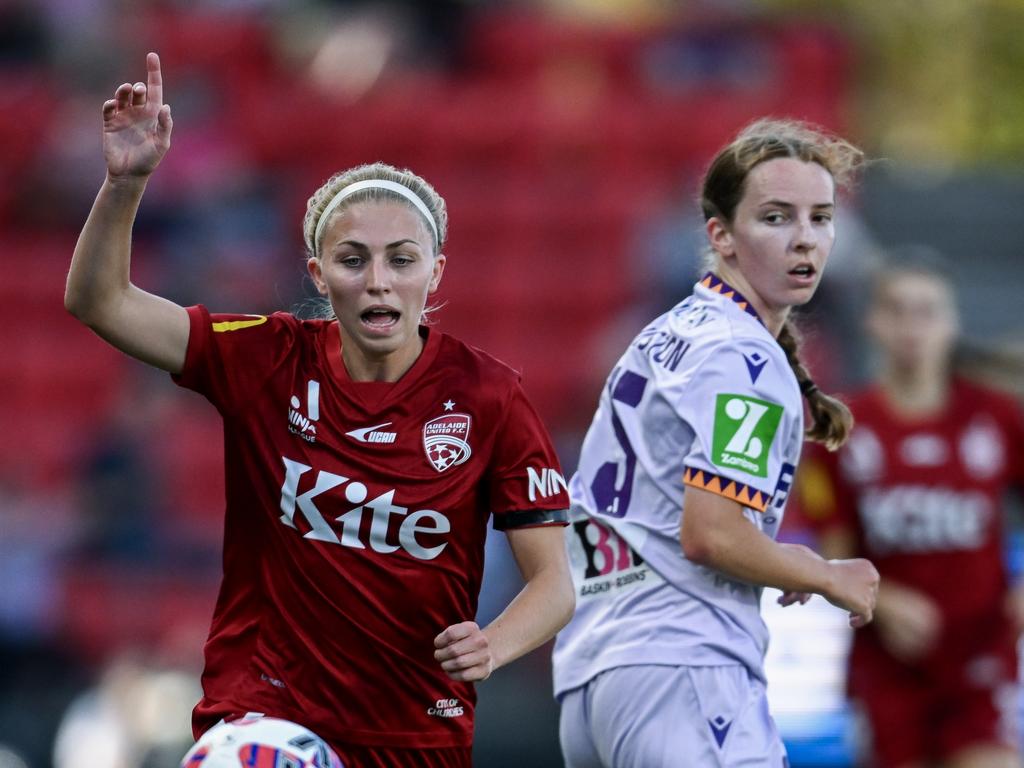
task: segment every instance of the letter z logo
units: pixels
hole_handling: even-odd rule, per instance
[[[711,462],[718,466],[733,468],[758,477],[767,477],[770,448],[782,418],[783,407],[778,404],[736,394],[719,394],[716,399]]]

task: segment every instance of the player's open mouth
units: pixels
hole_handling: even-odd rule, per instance
[[[385,307],[372,307],[361,313],[360,318],[363,324],[374,329],[383,330],[388,329],[397,324],[401,315],[400,311]]]
[[[804,263],[790,270],[788,274],[795,279],[795,281],[801,285],[813,285],[816,278],[816,270],[812,264]]]

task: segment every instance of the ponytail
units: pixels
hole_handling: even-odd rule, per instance
[[[809,372],[799,358],[801,338],[791,320],[787,318],[777,338],[778,343],[785,353],[790,366],[797,379],[801,392],[808,403],[812,424],[805,432],[807,439],[824,444],[828,450],[835,451],[846,441],[853,427],[853,415],[844,403],[837,399],[820,391],[812,379]]]

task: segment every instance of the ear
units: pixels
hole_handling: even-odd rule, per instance
[[[443,253],[436,256],[432,267],[432,273],[428,288],[428,294],[432,294],[437,291],[446,263],[446,257]]]
[[[725,223],[716,216],[712,216],[706,223],[706,231],[709,242],[712,248],[719,256],[728,257],[734,255],[734,244],[731,232]]]
[[[323,279],[320,260],[314,257],[310,257],[307,261],[307,268],[312,279],[319,293],[325,297],[327,294],[327,285]]]

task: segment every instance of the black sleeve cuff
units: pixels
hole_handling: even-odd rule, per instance
[[[567,508],[558,510],[531,510],[513,511],[494,516],[493,523],[493,529],[501,531],[518,528],[533,527],[551,524],[567,525],[569,520]]]

